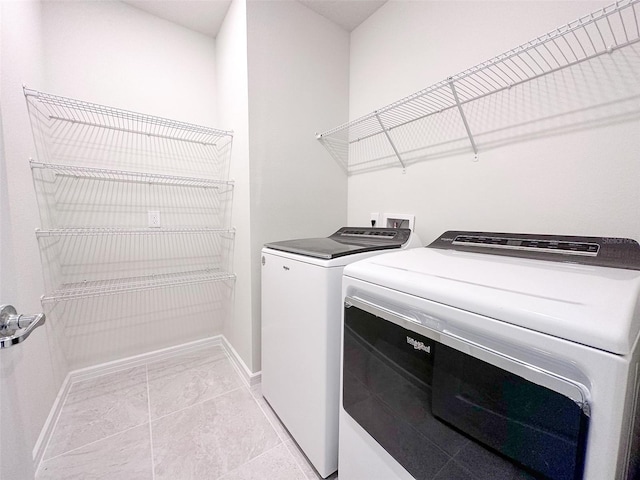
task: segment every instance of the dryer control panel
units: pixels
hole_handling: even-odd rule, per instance
[[[427,247],[429,248],[450,249],[461,251],[553,261],[566,262],[626,269],[640,270],[640,245],[634,239],[609,237],[591,237],[483,232],[452,231],[447,231]]]

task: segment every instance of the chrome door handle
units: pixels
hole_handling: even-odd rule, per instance
[[[46,318],[44,313],[29,315],[25,315],[17,314],[16,309],[11,305],[0,305],[0,349],[9,347],[22,342],[29,336],[34,329],[45,323]]]

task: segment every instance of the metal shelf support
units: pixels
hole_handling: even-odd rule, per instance
[[[406,167],[404,162],[390,135],[388,129],[384,125],[378,113],[379,112],[375,112],[375,116],[379,122],[380,126],[391,146],[403,169],[407,168]]]
[[[461,117],[463,123],[471,144],[476,160],[478,154],[478,150],[466,117],[461,103],[458,96],[453,79],[450,77],[448,80],[455,102]]]

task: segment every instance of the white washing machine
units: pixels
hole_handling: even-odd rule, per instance
[[[447,232],[427,248],[389,254],[348,265],[344,270],[343,289],[344,300],[339,462],[339,480],[435,479],[440,480],[549,479],[558,480],[624,480],[640,478],[640,424],[639,417],[640,245],[628,239],[455,232]]]
[[[262,393],[316,469],[325,478],[337,470],[338,444],[339,371],[342,299],[341,292],[342,271],[346,264],[391,250],[419,246],[419,242],[409,229],[361,228],[344,228],[326,238],[301,239],[270,243],[262,250]]]

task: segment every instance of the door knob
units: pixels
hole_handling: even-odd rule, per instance
[[[19,343],[25,340],[33,330],[44,323],[46,318],[44,313],[29,315],[18,314],[15,308],[11,305],[0,305],[0,348],[6,348]]]

